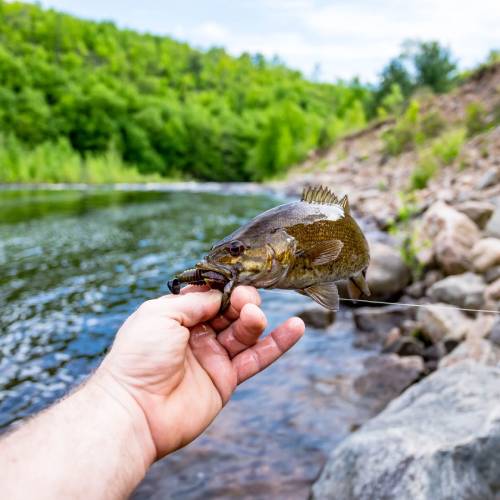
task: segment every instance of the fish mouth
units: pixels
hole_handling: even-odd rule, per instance
[[[222,291],[228,283],[235,278],[234,273],[228,268],[205,261],[203,261],[196,264],[195,268],[186,270],[176,276],[168,282],[168,287],[172,294],[180,294],[181,285],[206,285]]]

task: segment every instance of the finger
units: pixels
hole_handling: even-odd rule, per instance
[[[216,315],[220,308],[222,295],[220,291],[216,290],[211,290],[204,292],[193,292],[180,295],[169,295],[148,301],[141,306],[142,312],[161,313],[176,321],[183,326],[190,327],[202,322],[210,320]]]
[[[223,405],[228,401],[236,386],[237,382],[236,374],[226,351],[217,340],[215,331],[209,326],[202,324],[192,328],[189,344],[194,355],[200,364],[207,373],[220,394]]]
[[[189,285],[181,289],[180,294],[183,295],[188,293],[199,292],[209,291],[211,288],[207,285]]]
[[[272,333],[252,347],[249,348],[237,355],[232,362],[237,375],[237,384],[241,383],[264,369],[276,360],[296,343],[302,336],[305,329],[304,322],[299,318],[294,317],[289,319],[284,323],[275,329]]]
[[[229,325],[226,329],[219,333],[217,339],[220,344],[225,347],[230,356],[233,357],[242,351],[255,344],[260,336],[264,331],[267,325],[267,320],[261,309],[253,303],[247,303],[242,308],[238,319]]]
[[[257,306],[261,304],[261,299],[259,293],[254,287],[246,286],[237,286],[231,295],[229,308],[221,315],[215,318],[211,323],[211,325],[214,329],[217,332],[221,331],[229,326],[234,321],[238,318],[242,309],[245,304],[250,303],[257,305]]]

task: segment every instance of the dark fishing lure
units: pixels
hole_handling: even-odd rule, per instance
[[[182,284],[207,285],[224,291],[221,310],[228,308],[231,291],[240,284],[269,289],[291,289],[308,296],[328,309],[339,310],[339,296],[335,281],[348,280],[348,292],[352,298],[359,298],[361,294],[370,295],[365,276],[369,261],[369,249],[365,236],[351,215],[347,195],[340,200],[330,191],[324,187],[304,188],[301,200],[276,207],[259,215],[213,246],[209,254],[192,269],[182,272],[167,284],[171,292],[178,295]]]

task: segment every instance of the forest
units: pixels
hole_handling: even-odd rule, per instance
[[[456,66],[449,52],[435,42],[418,43],[387,64],[377,85],[365,85],[358,80],[323,83],[310,81],[299,72],[288,68],[276,57],[270,60],[259,54],[247,54],[232,58],[222,47],[201,51],[167,37],[120,29],[110,22],[92,22],[30,4],[4,2],[0,0],[0,182],[111,182],[147,179],[194,179],[220,181],[256,181],[283,175],[290,166],[304,159],[310,150],[327,147],[342,135],[362,127],[370,120],[384,116],[400,108],[417,86],[429,86],[436,92],[447,91],[457,79]]]

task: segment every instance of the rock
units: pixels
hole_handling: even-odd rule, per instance
[[[412,298],[418,298],[416,299],[423,297],[425,294],[425,288],[426,290],[425,283],[422,281],[416,281],[405,288],[405,294],[407,294]]]
[[[421,342],[416,339],[412,337],[401,337],[386,345],[382,351],[384,353],[392,353],[396,354],[400,356],[423,356],[425,350],[424,346]]]
[[[497,205],[497,207],[485,228],[485,235],[500,238],[500,206]]]
[[[322,329],[326,328],[335,322],[335,312],[326,309],[322,307],[311,306],[298,314],[298,315],[304,322],[308,326],[313,328]]]
[[[450,276],[442,280],[435,283],[429,288],[427,292],[430,298],[436,302],[442,302],[455,305],[462,308],[468,308],[479,309],[483,307],[484,303],[484,293],[486,286],[482,276],[469,272],[459,275]]]
[[[492,267],[500,264],[500,239],[494,238],[485,238],[478,241],[474,246],[471,253],[474,267],[477,271],[482,273]]]
[[[420,325],[423,334],[434,344],[442,340],[449,339],[460,341],[464,339],[468,331],[470,320],[460,311],[446,304],[438,303],[428,307],[421,307],[417,313],[417,320]]]
[[[368,398],[374,401],[376,409],[379,410],[398,395],[405,389],[419,378],[425,369],[422,357],[416,356],[400,357],[394,354],[384,354],[367,358],[364,363],[365,370],[363,374],[357,377],[354,382],[354,389],[364,398]]]
[[[384,340],[382,352],[385,352],[386,349],[400,339],[401,339],[401,332],[400,328],[396,327],[393,327],[388,333]],[[387,352],[391,352],[393,351],[389,351]]]
[[[443,342],[439,342],[430,346],[425,349],[422,355],[425,361],[438,361],[442,358],[447,355],[447,350]]]
[[[480,229],[484,229],[487,223],[491,217],[495,209],[495,205],[491,203],[482,201],[472,201],[466,201],[454,207],[458,210],[463,213],[473,221]]]
[[[498,315],[495,319],[494,323],[493,323],[491,331],[489,335],[489,340],[498,347],[500,347],[500,318]]]
[[[438,281],[444,278],[445,276],[441,271],[436,269],[432,269],[427,272],[424,277],[424,282],[425,288],[428,288]]]
[[[486,288],[484,294],[486,304],[488,308],[495,309],[500,301],[500,278],[495,281],[489,284]]]
[[[470,253],[471,249],[479,239],[480,235],[478,227],[464,214],[456,210],[443,202],[436,202],[426,211],[418,228],[415,235],[416,244],[420,250],[417,253],[417,257],[423,265],[429,265],[434,259],[446,274],[458,274],[471,269]]]
[[[498,168],[492,167],[485,172],[479,180],[476,185],[477,190],[482,190],[492,186],[496,184],[500,181],[500,172]]]
[[[484,274],[484,278],[487,283],[491,283],[495,281],[500,278],[500,265],[499,265],[489,268]]]
[[[439,363],[439,369],[444,368],[463,361],[470,359],[482,364],[489,365],[496,365],[500,360],[500,349],[491,342],[482,338],[468,338],[449,354],[442,358]]]
[[[390,305],[382,307],[361,307],[353,311],[353,319],[358,329],[365,331],[371,331],[383,334],[388,332],[392,328],[399,325],[405,320],[414,319],[416,314],[413,308],[397,305]]]
[[[370,264],[367,273],[367,280],[371,293],[372,300],[385,300],[390,299],[398,295],[406,286],[410,279],[410,271],[398,251],[389,246],[379,242],[370,243]]]
[[[344,440],[334,451],[312,489],[312,499],[362,500],[451,500],[494,499],[500,488],[500,435],[499,415],[500,387],[500,368],[467,361],[437,371],[409,389],[394,401],[382,412]]]

